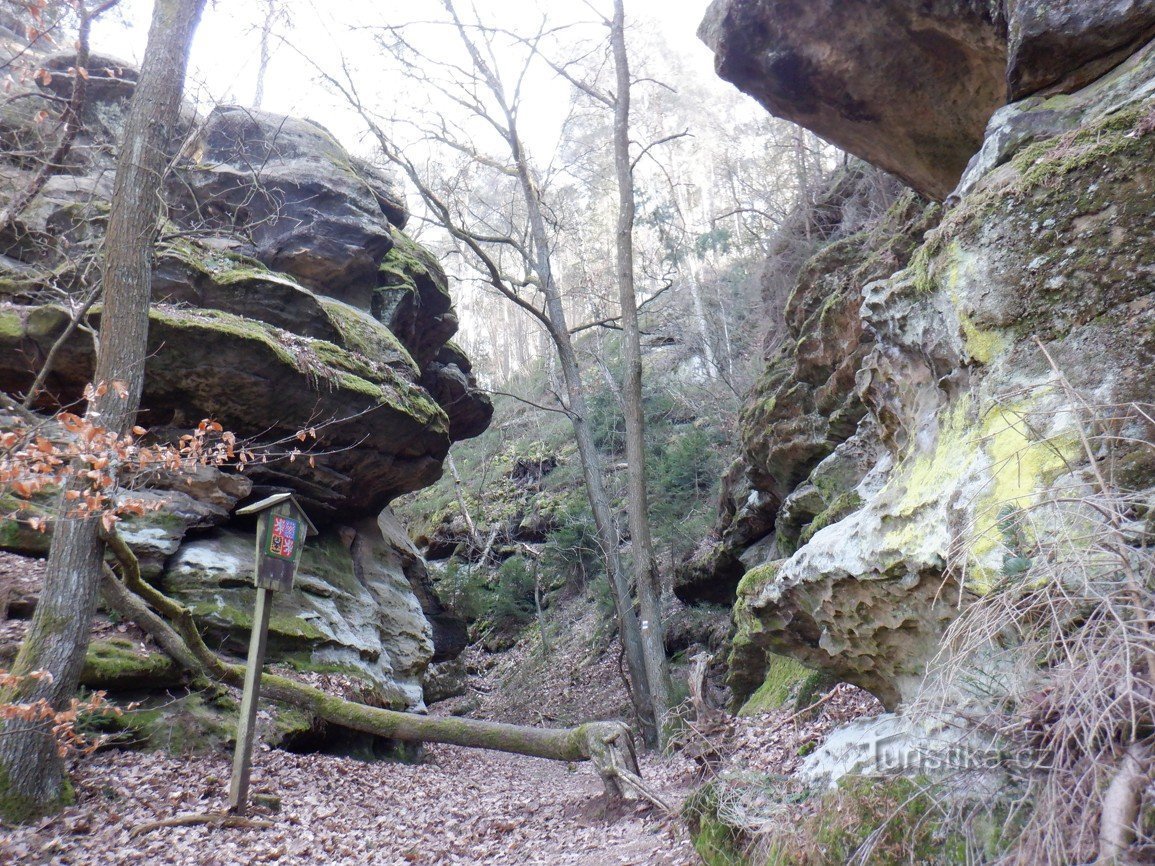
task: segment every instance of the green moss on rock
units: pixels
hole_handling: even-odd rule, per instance
[[[415,375],[420,374],[417,365],[408,351],[389,329],[366,313],[341,302],[320,296],[319,301],[332,322],[341,335],[341,339],[348,351],[361,355],[372,363],[388,363],[400,361],[406,364]]]
[[[1108,115],[1099,121],[1058,137],[1039,142],[1025,148],[1013,158],[1012,162],[1020,172],[1021,178],[1017,187],[1018,192],[1026,192],[1036,187],[1059,183],[1067,175],[1083,168],[1101,165],[1104,161],[1133,147],[1137,138],[1144,137],[1136,131],[1150,113],[1150,105],[1139,105]]]
[[[252,609],[238,609],[220,599],[195,601],[190,606],[194,618],[211,628],[225,631],[235,638],[243,640],[252,630]],[[324,641],[327,636],[307,620],[283,608],[279,610],[275,606],[269,621],[269,636],[270,646],[291,646]],[[283,602],[289,597],[282,593],[279,601]]]
[[[21,338],[24,330],[21,316],[17,312],[6,310],[0,310],[0,339],[13,340],[17,340]]]
[[[223,690],[212,688],[183,694],[160,693],[117,715],[107,715],[90,723],[93,730],[111,737],[112,741],[124,747],[167,752],[176,755],[229,753],[235,740],[238,717],[238,706]]]
[[[805,666],[790,658],[769,653],[765,669],[765,677],[762,684],[757,690],[740,708],[738,714],[742,716],[754,716],[781,708],[798,689],[800,685],[807,681],[814,672]]]
[[[163,688],[177,683],[181,677],[180,667],[165,653],[143,651],[132,641],[121,637],[107,640],[94,641],[89,646],[80,680],[81,684],[89,688],[111,690],[146,688]]]
[[[403,287],[418,290],[418,280],[431,282],[448,296],[445,277],[440,265],[432,254],[401,231],[392,228],[393,247],[380,263],[379,270],[386,284],[394,288]]]
[[[840,521],[863,506],[863,502],[858,492],[851,490],[838,495],[832,503],[822,512],[813,519],[809,525],[802,530],[799,539],[799,546],[804,545],[819,531]]]

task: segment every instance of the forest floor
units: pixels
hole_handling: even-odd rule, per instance
[[[879,711],[872,697],[842,685],[816,718],[800,721],[787,709],[748,720],[720,714],[707,725],[687,725],[671,754],[642,756],[642,770],[649,787],[676,810],[670,815],[648,804],[610,804],[592,767],[441,745],[428,746],[420,763],[369,762],[320,754],[294,754],[261,746],[254,758],[253,792],[276,799],[251,811],[259,826],[240,828],[207,825],[146,828],[152,823],[190,814],[219,813],[225,808],[231,758],[226,754],[177,757],[158,752],[106,750],[71,761],[76,804],[32,826],[0,829],[0,864],[207,864],[266,863],[297,864],[549,864],[559,866],[683,866],[700,863],[677,808],[707,774],[728,770],[788,775],[829,731],[849,718]],[[560,635],[553,654],[545,657],[533,632],[502,654],[468,650],[468,693],[432,710],[535,725],[564,726],[586,719],[622,716],[626,698],[618,669],[616,642],[597,639],[596,611],[577,602],[555,613]],[[0,553],[0,578],[22,565]],[[20,622],[0,623],[0,635]]]

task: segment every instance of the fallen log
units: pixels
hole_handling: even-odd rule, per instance
[[[505,752],[568,762],[592,761],[611,797],[635,799],[639,795],[652,800],[649,790],[639,790],[640,777],[631,732],[623,722],[591,722],[567,729],[538,728],[454,717],[434,717],[383,709],[345,700],[286,677],[265,673],[261,677],[261,696],[290,705],[329,723],[365,733],[409,742],[433,742]],[[175,661],[190,672],[236,687],[243,687],[245,667],[225,662],[205,644],[189,610],[142,580],[134,553],[118,535],[110,532],[105,540],[121,567],[123,580],[106,564],[102,575],[102,593],[107,607],[142,628]]]

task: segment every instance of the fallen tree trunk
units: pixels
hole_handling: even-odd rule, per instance
[[[291,705],[329,723],[362,732],[405,741],[441,743],[499,751],[568,762],[592,761],[611,796],[632,798],[639,794],[650,799],[649,791],[639,790],[639,776],[630,729],[623,722],[592,722],[567,729],[547,729],[460,718],[431,717],[373,707],[342,699],[285,677],[264,673],[261,678],[261,696]],[[104,567],[102,590],[107,607],[138,625],[181,666],[194,673],[232,686],[243,687],[245,667],[225,662],[206,646],[189,611],[141,579],[136,557],[120,537],[111,533],[105,540],[123,568],[124,580],[119,579],[109,566]]]

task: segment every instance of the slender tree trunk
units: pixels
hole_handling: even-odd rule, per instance
[[[502,84],[468,36],[451,0],[443,0],[476,67],[501,107],[506,125],[504,133],[527,210],[533,253],[533,264],[545,302],[545,321],[561,370],[585,485],[614,597],[620,636],[625,649],[632,687],[631,694],[645,741],[655,745],[658,738],[657,724],[653,715],[639,620],[634,611],[628,578],[622,567],[619,536],[603,479],[602,463],[588,423],[589,412],[579,366],[567,322],[564,299],[554,278],[548,234],[537,184],[520,136],[515,112],[511,109]]]
[[[277,0],[265,0],[265,17],[262,23],[259,47],[259,55],[257,75],[253,105],[255,109],[260,109],[264,100],[265,82],[270,59],[270,43],[277,16]]]
[[[585,485],[614,597],[621,639],[625,647],[628,667],[643,736],[648,744],[656,744],[658,733],[657,722],[653,715],[640,622],[634,611],[628,577],[621,564],[620,539],[604,483],[602,462],[588,423],[589,412],[579,366],[568,328],[562,297],[552,275],[545,222],[529,168],[519,145],[515,152],[519,178],[527,204],[534,243],[538,253],[537,269],[542,278],[547,311],[554,328],[552,334],[564,382]]]
[[[455,496],[460,511],[467,526],[471,544],[478,550],[482,549],[482,541],[468,508],[463,493],[463,484],[455,464],[454,458],[450,452],[445,459],[453,479]]]
[[[661,592],[654,555],[649,515],[645,455],[641,344],[635,286],[633,233],[635,220],[635,204],[629,134],[631,85],[624,31],[624,0],[615,0],[611,36],[617,83],[614,117],[614,152],[619,199],[616,250],[624,361],[623,394],[628,484],[627,512],[631,535],[636,589],[642,620],[640,627],[651,706],[659,736],[669,710],[670,684],[661,608]]]
[[[812,199],[811,195],[806,143],[805,139],[806,131],[798,126],[794,131],[793,141],[798,199],[809,205]],[[805,222],[806,238],[809,243],[812,239],[812,222],[809,207],[805,211]]]
[[[123,436],[135,421],[142,390],[147,339],[152,247],[157,228],[161,177],[167,163],[166,151],[177,120],[188,51],[205,0],[156,0],[146,53],[121,144],[105,246],[104,305],[94,382],[105,385],[87,408],[87,420]],[[44,588],[27,635],[12,669],[17,676],[44,669],[53,675],[51,681],[32,681],[9,698],[24,701],[48,700],[53,706],[63,707],[75,692],[87,648],[90,623],[96,605],[103,551],[98,517],[69,518],[62,498],[46,572]],[[62,766],[46,724],[8,722],[0,739],[0,815],[22,821],[56,808],[63,799]],[[81,487],[78,480],[67,486]]]
[[[689,277],[688,284],[690,290],[694,313],[702,345],[703,357],[707,378],[712,380],[719,377],[720,369],[712,344],[710,330],[700,285],[700,266],[693,262],[688,262]]]

